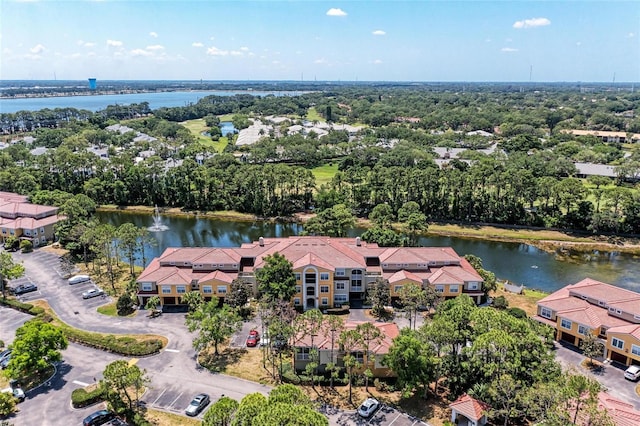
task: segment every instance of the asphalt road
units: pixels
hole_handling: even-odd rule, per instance
[[[192,346],[192,335],[184,326],[184,313],[165,314],[156,318],[150,318],[142,312],[131,318],[115,318],[98,314],[95,308],[110,301],[108,297],[83,300],[80,293],[95,286],[91,282],[70,286],[64,277],[68,272],[68,266],[63,264],[57,256],[42,249],[29,254],[14,253],[15,260],[22,261],[26,269],[25,277],[10,283],[11,288],[26,280],[35,283],[39,291],[23,295],[20,299],[26,301],[45,299],[62,320],[77,328],[108,333],[151,333],[165,336],[170,340],[164,351],[157,355],[133,360],[83,346],[72,344],[63,353],[64,361],[58,365],[58,371],[51,381],[40,388],[27,392],[27,399],[19,405],[20,411],[9,420],[16,426],[62,426],[81,424],[82,419],[92,412],[103,408],[104,404],[74,410],[69,402],[72,390],[100,381],[105,365],[117,359],[126,359],[146,370],[152,382],[141,398],[147,407],[182,414],[194,395],[201,392],[208,393],[213,403],[223,395],[239,400],[247,394],[258,392],[268,394],[271,387],[225,375],[212,373],[196,364],[196,353]],[[323,410],[332,425],[362,425],[366,424],[404,426],[427,425],[389,407],[382,407],[369,419],[362,419],[353,411],[341,411],[326,406]],[[0,308],[0,336],[7,344],[13,340],[15,330],[31,316],[5,308]],[[243,330],[233,337],[233,345],[242,346],[251,327],[260,330],[259,322],[253,321],[244,323]],[[206,409],[198,416],[204,416]]]

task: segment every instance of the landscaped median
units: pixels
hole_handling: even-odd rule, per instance
[[[151,355],[159,353],[166,345],[168,341],[166,337],[157,335],[142,335],[138,334],[122,335],[107,334],[87,331],[74,328],[60,320],[45,301],[36,301],[32,304],[20,302],[8,299],[4,300],[0,299],[0,304],[8,306],[41,318],[45,321],[49,322],[60,329],[68,340],[80,344],[115,353],[125,356],[133,356],[138,357]]]

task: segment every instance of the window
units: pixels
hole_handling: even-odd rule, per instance
[[[36,236],[38,235],[38,230],[36,229],[33,230],[33,235]]]
[[[640,315],[634,315],[634,319],[636,320],[640,320]]]
[[[598,301],[598,305],[604,307],[606,305],[604,301]]]
[[[300,304],[300,298],[294,298],[294,305],[299,306]]]
[[[398,285],[394,286],[394,291],[395,293],[399,293],[402,290],[403,286],[404,285]]]
[[[313,287],[307,287],[306,290],[306,295],[309,296],[314,296],[315,294],[315,288]]]
[[[300,286],[295,286],[296,293],[301,293],[302,289],[302,287]]]
[[[452,293],[457,293],[459,290],[459,286],[457,285],[450,285],[449,290]]]
[[[632,354],[640,356],[640,346],[638,346],[634,344],[631,345],[631,350]]]
[[[44,233],[45,231],[44,227],[41,227],[40,230],[41,233]]]
[[[31,236],[31,231],[29,230],[25,230],[25,232],[24,232],[26,236]]]
[[[295,273],[295,277],[296,281],[300,281],[301,279],[301,273]]]
[[[591,330],[587,327],[583,325],[579,325],[578,328],[578,333],[583,335],[587,335],[590,331]]]
[[[436,285],[435,288],[436,293],[443,293],[444,291],[444,286],[442,285]]]
[[[162,288],[162,293],[165,294],[171,293],[171,286],[164,286],[160,287]]]
[[[306,347],[302,347],[304,348],[297,348],[296,351],[296,359],[299,360],[303,360],[305,361],[310,359],[310,348]]]
[[[150,283],[142,283],[142,291],[152,291],[152,284]]]
[[[343,290],[345,289],[345,285],[344,282],[336,282],[335,285],[335,289],[338,290]]]
[[[212,292],[212,286],[203,286],[203,293],[206,294],[211,294]]]
[[[552,313],[551,309],[544,307],[542,307],[540,313],[540,314],[542,317],[550,319],[552,317]]]
[[[624,347],[624,341],[614,337],[612,339],[611,345],[616,348],[621,349],[625,348]]]
[[[478,283],[474,282],[470,282],[468,286],[469,289],[472,290],[477,290],[478,288]]]
[[[305,273],[305,282],[309,284],[315,284],[316,282],[316,274],[314,273]]]
[[[320,292],[323,293],[329,293],[329,286],[321,286],[320,288]]]
[[[237,264],[233,264],[230,266],[234,269],[237,269]]]
[[[334,296],[334,304],[344,303],[347,302],[347,295],[343,294],[337,294],[335,295]]]
[[[220,294],[226,294],[227,292],[227,287],[225,286],[218,286],[217,288],[217,292]]]
[[[323,281],[328,281],[329,279],[329,273],[321,273],[320,276],[320,280]]]
[[[178,294],[182,294],[186,293],[186,286],[180,285],[182,286],[177,286],[177,292]]]
[[[328,304],[328,298],[321,298],[321,305],[327,306]]]
[[[47,237],[43,236],[42,235],[41,240],[43,243],[46,242],[46,238]]]
[[[345,276],[346,274],[344,269],[336,269],[335,272],[335,276]]]
[[[361,364],[364,363],[364,353],[362,352],[352,352],[351,355],[355,358],[356,362],[361,363]]]
[[[572,327],[572,322],[566,319],[562,319],[561,322],[561,327],[565,328],[570,330]]]

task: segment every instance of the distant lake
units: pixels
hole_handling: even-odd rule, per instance
[[[302,92],[272,91],[176,91],[172,92],[138,93],[134,94],[108,95],[73,96],[34,98],[0,99],[0,113],[14,113],[18,111],[35,111],[43,109],[72,108],[94,111],[104,109],[109,105],[127,105],[135,103],[148,102],[151,109],[155,109],[163,107],[181,107],[196,103],[201,99],[207,96],[233,96],[237,94],[249,94],[255,96],[265,96],[269,95],[280,96],[287,96],[300,94]]]

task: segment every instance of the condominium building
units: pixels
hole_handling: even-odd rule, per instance
[[[0,226],[2,241],[3,244],[7,238],[12,237],[22,240],[30,240],[34,246],[46,245],[47,241],[51,241],[55,239],[54,227],[59,221],[65,218],[57,215],[58,209],[57,207],[34,204],[29,203],[27,196],[6,192],[0,192]]]
[[[608,359],[625,365],[640,364],[640,293],[635,292],[587,278],[579,282],[565,287],[540,300],[537,304],[537,314],[534,318],[553,327],[556,331],[556,340],[563,341],[578,347],[586,335],[590,333],[600,338],[605,346],[604,356]]]
[[[139,302],[144,305],[150,297],[158,295],[163,305],[183,305],[182,296],[189,291],[199,291],[207,301],[213,297],[224,298],[235,278],[252,285],[254,295],[257,295],[255,272],[263,267],[267,256],[279,253],[292,263],[296,281],[296,293],[293,298],[293,303],[303,309],[330,308],[365,299],[367,288],[379,278],[389,284],[391,297],[397,297],[402,287],[408,283],[430,286],[444,298],[449,298],[466,293],[478,303],[483,295],[483,280],[470,264],[450,247],[420,247],[413,248],[399,247],[383,248],[374,243],[367,243],[358,238],[309,237],[263,238],[236,248],[167,248],[159,258],[155,258],[137,279],[139,287],[138,296]]]

